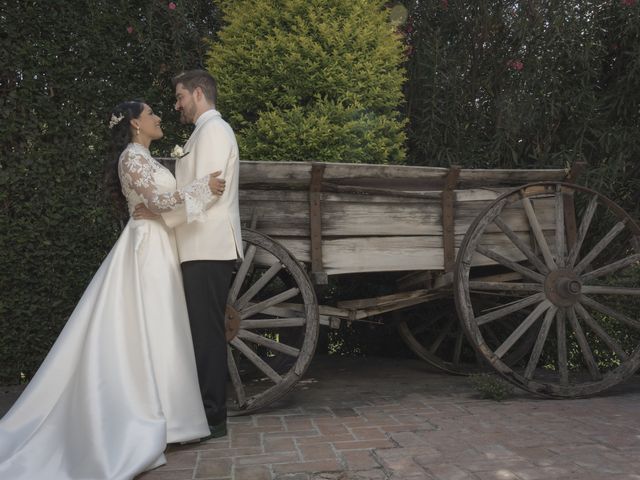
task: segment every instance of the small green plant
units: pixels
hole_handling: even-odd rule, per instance
[[[482,398],[495,400],[496,401],[501,401],[513,395],[513,387],[502,379],[491,373],[483,373],[479,374],[473,374],[468,378],[476,390],[480,393]]]

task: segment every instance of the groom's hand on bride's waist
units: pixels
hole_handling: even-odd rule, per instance
[[[135,206],[132,216],[135,220],[143,219],[157,219],[160,215],[155,214],[150,210],[146,207],[144,203],[140,203]]]

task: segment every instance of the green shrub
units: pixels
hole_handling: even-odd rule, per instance
[[[287,0],[275,3],[269,0],[223,1],[224,26],[219,33],[219,41],[212,43],[207,64],[210,71],[219,81],[221,90],[220,109],[229,119],[237,134],[242,158],[254,160],[281,160],[386,163],[404,160],[404,122],[400,119],[398,108],[402,102],[404,74],[401,39],[380,0]]]

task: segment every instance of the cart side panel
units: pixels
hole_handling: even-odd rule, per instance
[[[444,270],[444,259],[440,203],[436,200],[417,202],[352,202],[340,201],[340,196],[333,195],[333,201],[323,201],[323,228],[322,251],[324,270],[329,274],[383,271],[427,270]],[[257,211],[257,229],[285,245],[299,261],[310,262],[309,218],[306,210],[308,202],[303,195],[295,202],[291,191],[284,201],[276,200],[272,190],[270,201],[262,191],[256,200],[247,192],[242,193],[241,212],[243,220],[248,222],[254,211]],[[455,238],[456,251],[471,223],[488,201],[456,201]],[[512,229],[526,242],[530,241],[529,225],[522,209],[506,209],[503,217]],[[486,246],[516,261],[525,259],[518,250],[505,250],[513,245],[496,227],[491,226],[492,242]],[[552,232],[554,224],[554,207],[545,200],[536,202],[534,206],[544,232]],[[474,261],[474,265],[488,265],[494,263],[479,255]]]
[[[426,270],[444,270],[442,206],[442,190],[437,190],[437,183],[444,180],[448,169],[414,167],[326,164],[320,198],[323,270],[328,274],[387,271]],[[284,244],[299,261],[310,262],[310,230],[309,187],[313,164],[252,162],[243,166],[240,197],[242,219],[247,225],[254,214],[257,218],[257,229]],[[493,170],[477,171],[461,170],[461,182],[475,186],[454,191],[454,247],[455,251],[476,217],[490,202],[513,187],[507,183],[536,179],[555,179],[567,173],[563,170]],[[489,230],[487,247],[515,261],[524,260],[523,256],[496,226],[492,225]],[[512,230],[525,241],[530,243],[529,223],[522,209],[506,207],[503,217]],[[534,207],[544,234],[552,232],[555,226],[555,206],[552,198],[535,200]],[[491,265],[493,261],[478,255],[473,260],[473,265]],[[496,186],[486,186],[488,181],[496,182]]]
[[[442,236],[442,214],[440,199],[428,199],[324,193],[322,197],[322,238],[342,237],[395,236]],[[278,237],[308,237],[310,230],[308,207],[308,196],[307,192],[250,190],[240,192],[241,213],[243,220],[248,220],[255,210],[258,220],[257,229],[268,235]],[[454,205],[456,234],[464,234],[475,218],[487,204],[504,191],[497,190],[483,193],[478,200],[465,191],[457,191]],[[508,223],[514,231],[528,231],[528,223],[521,209],[508,209],[506,213]],[[553,228],[553,201],[545,200],[545,205],[540,204],[540,220],[544,229]]]

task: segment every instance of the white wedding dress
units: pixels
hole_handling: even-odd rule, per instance
[[[203,438],[209,431],[201,399],[174,235],[161,221],[131,219],[113,248],[96,273],[45,360],[16,403],[0,422],[0,480],[125,480],[164,463],[165,444]],[[213,201],[206,176],[175,193],[176,183],[172,174],[155,160],[143,146],[130,144],[120,158],[119,173],[130,211],[142,200],[155,212],[186,207],[190,221],[196,220]]]

